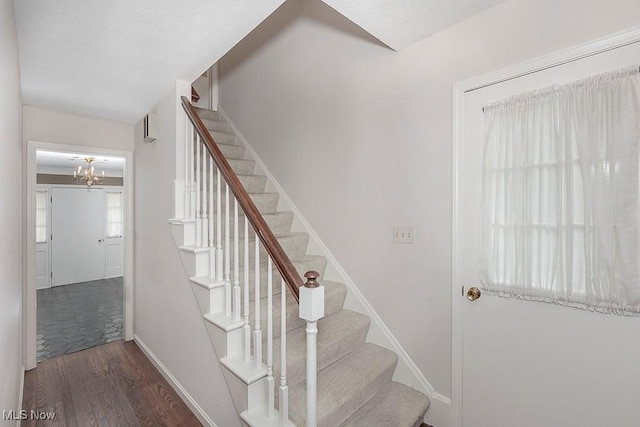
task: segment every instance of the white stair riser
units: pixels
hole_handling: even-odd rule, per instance
[[[180,247],[179,251],[185,270],[189,277],[197,277],[209,274],[209,262],[210,256],[208,250],[200,250],[196,252],[192,250],[186,250]]]
[[[196,236],[196,228],[195,221],[190,221],[188,222],[182,222],[178,223],[174,222],[171,223],[172,234],[175,242],[177,246],[190,246],[195,244]]]
[[[218,286],[208,289],[198,284],[191,282],[191,285],[200,310],[201,314],[216,313],[224,311],[224,301],[225,295],[224,286]]]
[[[259,380],[252,383],[248,384],[225,366],[222,364],[222,370],[234,403],[239,413],[248,410],[252,409],[259,405],[264,405],[265,393],[266,388],[264,379]]]
[[[241,328],[235,329],[231,331],[227,331],[210,322],[205,320],[206,327],[215,349],[217,356],[221,359],[227,357],[232,358],[241,356],[243,345],[243,337]]]

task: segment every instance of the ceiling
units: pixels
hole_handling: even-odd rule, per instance
[[[192,81],[218,60],[278,7],[285,0],[134,0],[14,0],[18,38],[22,85],[23,103],[136,124],[156,103],[172,89],[175,79]],[[443,28],[492,6],[504,0],[322,0],[393,49],[399,50]],[[317,0],[287,0],[292,1],[321,1]]]
[[[382,42],[396,51],[403,49],[445,28],[496,5],[506,0],[368,0],[364,1],[342,0],[322,0]]]
[[[103,170],[107,176],[122,176],[126,159],[122,157],[117,157],[77,153],[70,153],[36,150],[36,160],[37,168],[39,173],[46,173],[65,174],[72,175],[74,170],[81,164],[85,169],[86,163],[84,160],[87,156],[95,159],[93,163],[97,174],[100,174]]]

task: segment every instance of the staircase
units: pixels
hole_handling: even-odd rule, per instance
[[[196,213],[195,218],[170,220],[177,245],[216,352],[221,361],[232,397],[244,423],[253,426],[306,425],[307,391],[307,322],[300,317],[298,303],[287,289],[279,272],[273,266],[267,250],[255,243],[257,236],[246,223],[245,217],[225,192],[225,182],[206,159],[208,153],[196,146],[187,149],[194,153],[196,168],[192,175],[203,181],[198,203],[210,206],[209,217]],[[430,403],[427,396],[391,379],[399,359],[395,353],[365,341],[371,322],[366,315],[343,308],[347,290],[344,284],[322,279],[328,261],[321,256],[307,254],[308,234],[291,231],[293,213],[277,211],[279,194],[267,191],[267,177],[254,174],[255,162],[245,158],[245,150],[222,117],[215,111],[196,108],[198,115],[300,276],[306,275],[320,282],[324,291],[324,317],[317,321],[317,426],[420,426]],[[217,229],[227,251],[236,253],[227,260],[213,237]],[[286,349],[286,370],[282,369],[283,348]],[[185,196],[185,205],[195,203]],[[219,197],[205,195],[219,191]],[[211,199],[221,200],[219,208]]]

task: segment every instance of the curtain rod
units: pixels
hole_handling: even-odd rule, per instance
[[[482,107],[482,111],[484,114],[485,110],[485,106]],[[640,67],[639,65],[638,70],[640,73]]]

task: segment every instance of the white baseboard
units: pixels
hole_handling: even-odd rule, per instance
[[[435,427],[447,427],[451,426],[451,414],[452,402],[451,398],[447,397],[436,392],[435,392],[430,396],[431,402],[430,407],[425,416],[425,421],[426,423]]]
[[[183,400],[204,426],[217,427],[215,423],[211,419],[186,390],[154,354],[144,343],[139,336],[134,333],[133,339],[143,352],[157,369]]]
[[[350,290],[344,307],[360,312],[369,316],[372,322],[367,341],[394,351],[398,356],[398,363],[393,380],[414,388],[426,394],[431,400],[431,406],[425,418],[433,421],[430,423],[436,427],[450,426],[451,399],[436,392],[433,387],[418,368],[368,301],[331,252],[295,205],[287,194],[220,105],[218,111],[235,133],[238,139],[246,149],[250,159],[254,160],[261,173],[267,176],[267,186],[281,194],[278,209],[291,211],[294,215],[294,228],[299,226],[299,231],[307,232],[310,237],[309,252],[324,256],[327,260],[327,271],[325,278],[335,280],[344,284]]]

